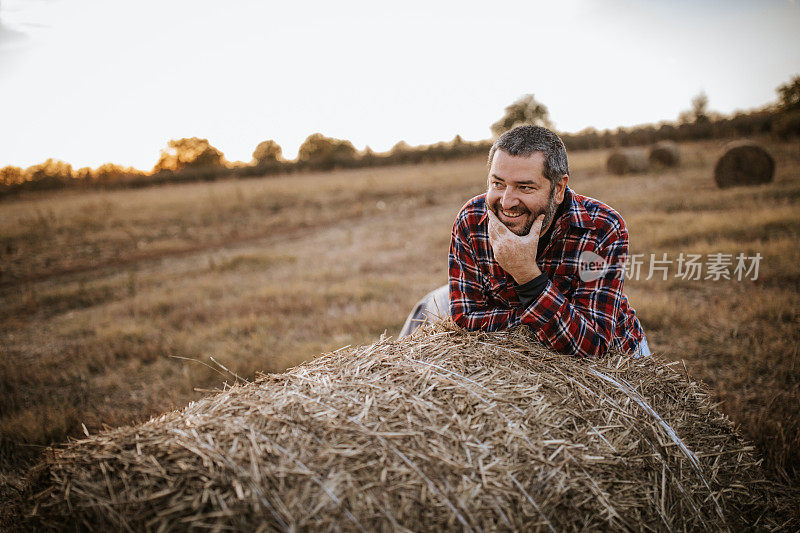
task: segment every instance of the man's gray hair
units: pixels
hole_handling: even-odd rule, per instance
[[[544,175],[551,183],[551,187],[555,187],[561,180],[564,174],[569,175],[568,161],[565,147],[561,139],[553,132],[545,127],[529,125],[522,125],[514,128],[502,134],[495,142],[489,151],[488,164],[490,169],[494,154],[499,149],[513,156],[529,156],[536,152],[542,152],[544,156]]]

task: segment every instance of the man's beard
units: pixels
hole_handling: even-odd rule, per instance
[[[534,219],[542,214],[546,215],[544,219],[541,226],[542,230],[549,227],[553,220],[557,209],[557,205],[555,199],[555,184],[551,182],[550,193],[548,199],[548,204],[544,213],[538,213]],[[529,233],[532,222],[526,229],[526,235]]]
[[[555,200],[555,184],[551,183],[550,191],[547,203],[547,205],[544,210],[540,210],[530,217],[521,231],[516,231],[510,228],[512,232],[520,236],[524,236],[528,235],[533,224],[538,217],[543,214],[545,215],[541,228],[544,229],[552,222],[558,207]],[[496,203],[493,208],[499,219],[499,207]]]

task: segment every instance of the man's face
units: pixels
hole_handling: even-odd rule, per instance
[[[527,235],[533,223],[542,214],[546,215],[542,225],[541,233],[545,232],[552,222],[557,207],[563,199],[568,177],[565,175],[556,187],[552,187],[550,182],[544,175],[544,155],[539,151],[527,156],[513,156],[499,149],[494,153],[488,179],[488,190],[486,196],[487,205],[504,225],[517,235]]]

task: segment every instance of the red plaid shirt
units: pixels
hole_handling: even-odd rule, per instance
[[[611,348],[632,353],[644,337],[640,323],[623,292],[624,270],[628,252],[628,232],[622,217],[610,207],[594,199],[582,196],[567,188],[564,200],[566,209],[560,217],[554,220],[551,240],[537,260],[538,268],[549,277],[544,291],[526,308],[522,309],[513,278],[501,268],[494,258],[488,235],[485,194],[476,196],[461,209],[453,227],[449,257],[450,312],[454,322],[465,329],[493,331],[526,324],[541,342],[557,351],[582,356],[602,356]],[[579,275],[579,256],[586,251],[596,253],[606,261],[608,269],[599,279],[584,282]]]

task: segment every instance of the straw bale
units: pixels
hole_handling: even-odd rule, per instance
[[[740,185],[757,185],[772,181],[775,170],[775,161],[766,149],[756,143],[748,141],[738,141],[727,144],[725,152],[717,161],[714,171],[714,178],[719,188],[723,188]]]
[[[650,150],[648,159],[651,165],[659,165],[665,167],[671,167],[678,166],[680,162],[679,146],[674,142],[670,141],[660,141],[653,146]]]
[[[615,530],[718,530],[780,525],[781,492],[763,478],[752,449],[710,402],[704,390],[677,366],[613,353],[602,361],[582,361],[553,353],[532,342],[528,330],[494,333],[468,333],[441,324],[427,325],[400,341],[383,339],[369,346],[339,349],[281,374],[262,375],[255,383],[239,384],[141,425],[116,429],[77,441],[54,453],[43,472],[31,519],[37,528],[162,531],[201,529],[251,531],[339,530],[350,531],[530,530],[534,531]]]
[[[639,148],[627,148],[623,149],[617,149],[612,151],[607,158],[606,167],[609,172],[616,175],[622,175],[632,173],[637,173],[646,172],[649,167],[649,162],[648,155],[645,149]]]

